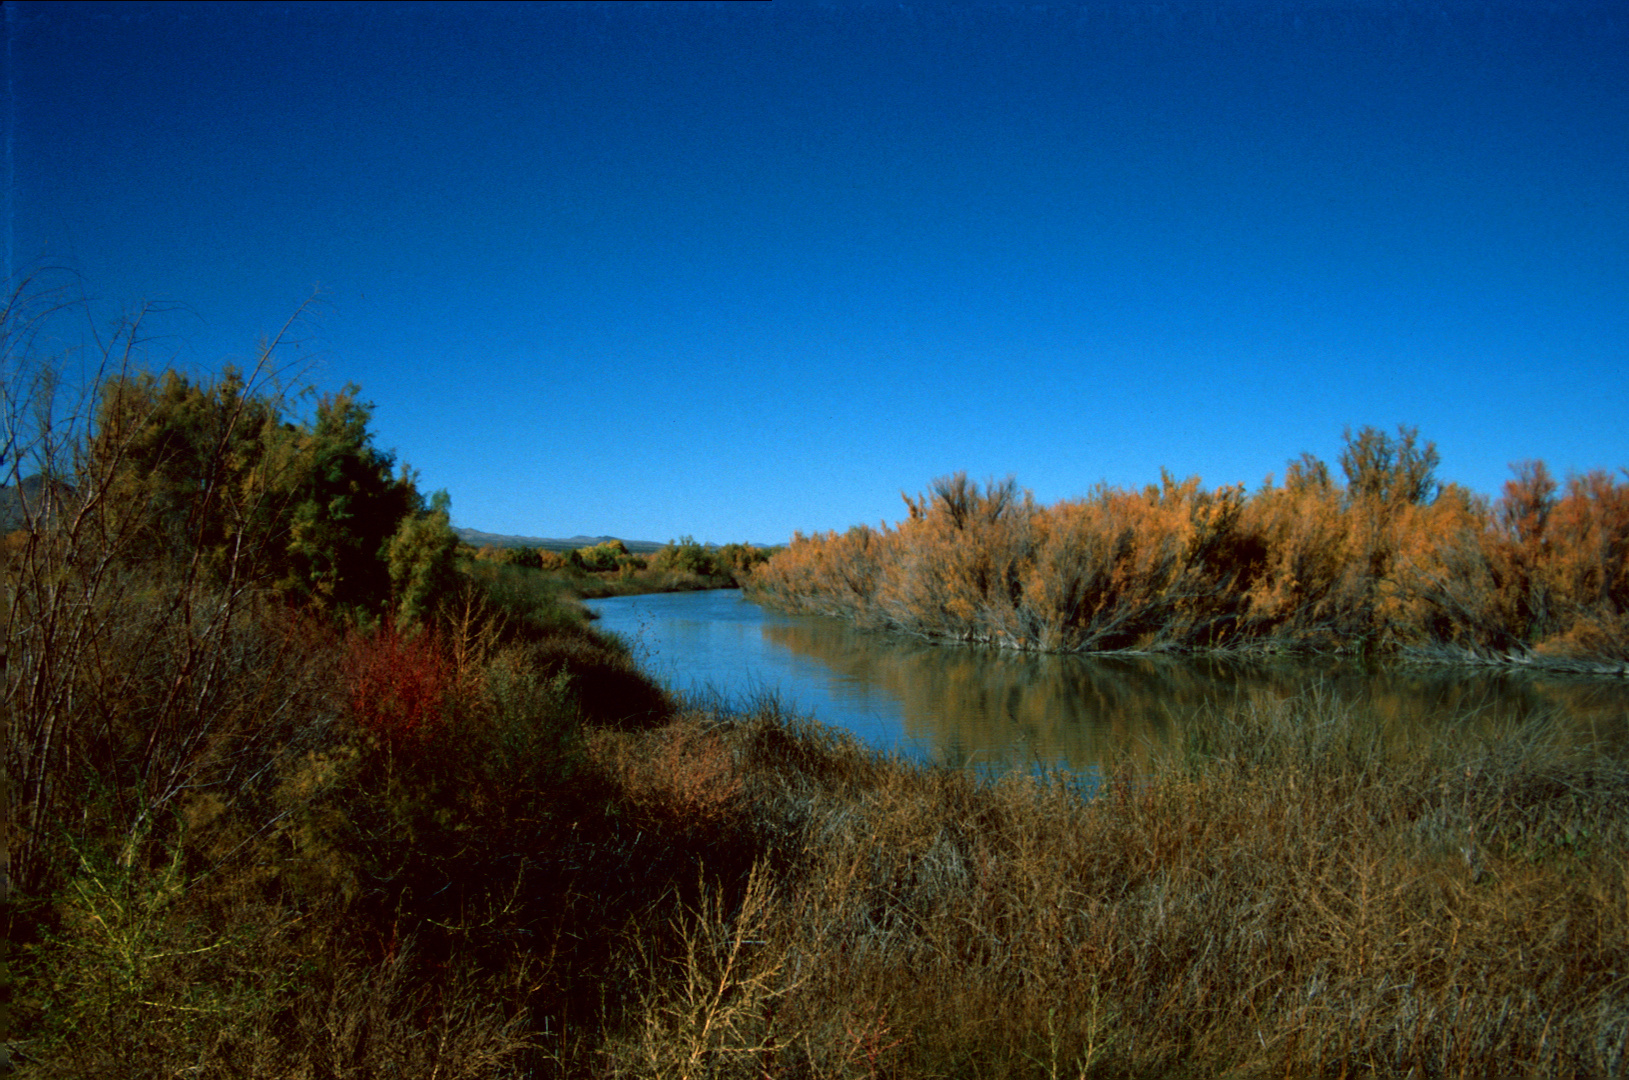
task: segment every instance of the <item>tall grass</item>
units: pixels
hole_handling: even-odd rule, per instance
[[[540,961],[530,948],[539,916],[517,899],[564,815],[596,789],[578,776],[580,722],[636,728],[665,718],[673,707],[619,646],[591,634],[578,612],[546,595],[453,579],[444,509],[424,512],[409,479],[390,480],[390,459],[370,448],[365,407],[324,397],[314,426],[285,422],[272,341],[247,376],[230,371],[215,384],[140,374],[140,319],[119,325],[80,396],[69,395],[50,362],[31,353],[18,294],[4,316],[0,449],[9,532],[0,555],[5,641],[0,722],[0,924],[4,929],[0,1038],[10,1059],[41,1075],[167,1075],[197,1069],[264,1075],[486,1075],[532,1046],[527,1020]]]

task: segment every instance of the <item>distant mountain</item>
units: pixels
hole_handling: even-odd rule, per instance
[[[608,536],[578,536],[562,539],[491,534],[472,529],[455,527],[453,530],[463,542],[475,547],[491,546],[500,548],[515,547],[529,547],[558,552],[568,552],[579,548],[590,547],[619,538]],[[623,543],[630,553],[641,554],[653,553],[665,545],[658,542],[622,539]]]

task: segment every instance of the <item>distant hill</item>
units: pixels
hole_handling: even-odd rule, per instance
[[[475,547],[491,546],[500,548],[519,547],[535,548],[563,553],[580,548],[590,547],[619,538],[608,536],[578,536],[562,539],[491,534],[472,529],[455,527],[453,530],[463,542]],[[622,539],[629,553],[642,554],[654,553],[665,545],[658,542]]]

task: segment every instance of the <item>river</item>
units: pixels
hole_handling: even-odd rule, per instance
[[[1096,772],[1104,762],[1169,743],[1182,724],[1202,722],[1207,711],[1249,701],[1320,693],[1372,714],[1385,730],[1415,734],[1445,724],[1500,726],[1543,718],[1566,726],[1578,740],[1621,748],[1629,738],[1629,686],[1626,681],[1437,667],[1372,667],[1329,661],[1241,661],[1153,656],[1047,656],[922,643],[895,635],[859,632],[840,619],[776,614],[746,600],[738,589],[587,600],[602,628],[624,637],[645,669],[673,690],[742,705],[769,693],[794,712],[846,729],[878,749],[985,771],[1032,768]]]

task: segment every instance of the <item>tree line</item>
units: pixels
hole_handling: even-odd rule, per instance
[[[459,557],[492,564],[538,570],[551,574],[609,575],[624,583],[684,582],[695,587],[731,587],[743,583],[754,568],[769,560],[774,550],[745,543],[703,544],[687,535],[668,542],[648,556],[631,552],[623,541],[614,539],[564,552],[525,546],[508,547],[459,545]]]
[[[1320,651],[1616,666],[1629,660],[1629,476],[1593,470],[1558,482],[1541,462],[1519,464],[1496,501],[1436,478],[1439,454],[1410,427],[1391,433],[1367,427],[1346,434],[1338,484],[1326,463],[1306,453],[1252,493],[1240,485],[1206,489],[1197,477],[1179,480],[1169,474],[1138,491],[1100,486],[1084,497],[1041,507],[1011,479],[979,486],[961,473],[934,481],[927,495],[905,498],[907,517],[895,525],[797,537],[753,575],[748,586],[759,599],[786,610],[841,616],[867,627],[1038,652],[1192,649]]]

